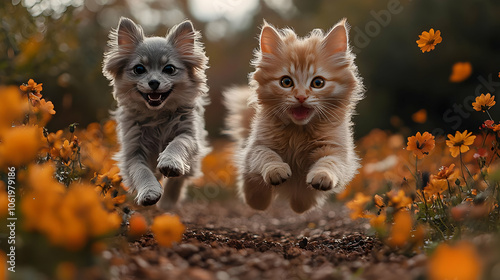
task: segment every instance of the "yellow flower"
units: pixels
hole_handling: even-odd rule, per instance
[[[42,144],[41,142],[42,136],[41,129],[35,126],[21,126],[19,127],[14,127],[9,129],[3,133],[2,141],[0,143],[0,168],[3,166],[16,166],[18,167],[27,164],[35,159]]]
[[[174,215],[164,214],[154,218],[153,223],[151,229],[157,241],[160,246],[168,247],[172,246],[174,242],[180,242],[182,239],[183,233],[185,230],[185,226],[181,222],[178,216]]]
[[[472,73],[472,65],[468,62],[458,62],[454,64],[452,68],[452,72],[449,78],[450,82],[458,83],[464,81],[468,78],[469,78]]]
[[[448,136],[449,140],[446,140],[446,143],[449,148],[450,152],[453,157],[457,157],[459,154],[467,152],[470,149],[469,146],[472,145],[476,137],[476,136],[472,135],[471,136],[472,132],[467,133],[469,132],[466,130],[462,133],[461,133],[457,131],[455,135],[456,136],[451,135],[450,133]]]
[[[439,30],[435,31],[431,28],[429,32],[423,31],[421,35],[418,35],[420,39],[415,42],[419,45],[418,46],[422,51],[422,53],[427,52],[429,52],[434,49],[437,44],[442,42],[441,32]]]
[[[473,107],[476,111],[483,111],[483,112],[490,109],[490,108],[496,104],[496,101],[494,100],[495,96],[490,95],[490,93],[485,94],[487,95],[481,94],[480,96],[476,97],[475,102],[472,103]]]
[[[425,131],[422,135],[419,131],[415,136],[408,137],[407,150],[412,151],[417,158],[420,159],[427,155],[433,150],[435,146],[435,142],[434,137],[433,135]]]
[[[447,244],[442,244],[437,247],[434,253],[430,258],[428,268],[430,280],[455,279],[456,280],[476,280],[480,277],[482,265],[480,256],[474,246],[470,243],[466,241],[462,241],[454,246],[451,246]]]
[[[351,210],[350,217],[354,220],[360,218],[365,218],[366,216],[364,213],[365,209],[365,205],[370,201],[372,200],[372,198],[360,192],[357,192],[353,200],[347,202],[346,207],[350,209]]]
[[[394,216],[394,224],[391,229],[389,240],[389,245],[397,247],[402,247],[406,245],[411,236],[411,232],[413,225],[413,221],[411,216],[408,211],[398,211]]]

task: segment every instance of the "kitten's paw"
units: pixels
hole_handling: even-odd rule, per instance
[[[338,181],[337,177],[333,174],[330,172],[320,171],[314,172],[316,171],[312,171],[310,172],[309,172],[306,178],[306,183],[311,186],[315,189],[322,191],[327,191],[331,190],[337,185]]]
[[[165,159],[159,160],[157,167],[162,174],[166,177],[178,177],[184,175],[188,172],[189,172],[190,168],[188,165],[172,159],[167,158]]]
[[[156,204],[160,199],[162,194],[161,191],[159,191],[155,189],[148,189],[146,190],[138,193],[136,198],[137,204],[144,206],[148,206]]]
[[[285,182],[292,174],[291,170],[288,164],[287,163],[279,162],[272,162],[274,163],[269,163],[265,168],[263,174],[264,181],[268,184],[276,186],[281,184]]]

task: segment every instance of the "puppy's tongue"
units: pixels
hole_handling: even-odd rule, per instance
[[[148,93],[148,98],[151,100],[159,100],[161,98],[161,94],[159,93],[150,93],[149,95]]]
[[[307,118],[308,117],[311,110],[310,108],[307,108],[303,106],[299,106],[299,107],[292,108],[291,110],[293,117],[297,120],[303,120]]]

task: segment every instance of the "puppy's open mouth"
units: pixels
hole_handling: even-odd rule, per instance
[[[155,107],[161,105],[168,97],[172,91],[173,89],[173,87],[169,90],[165,92],[158,92],[144,93],[140,91],[139,92],[142,96],[148,103],[150,106]]]

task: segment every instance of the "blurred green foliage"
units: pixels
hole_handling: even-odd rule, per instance
[[[474,130],[481,124],[481,118],[469,113],[463,104],[470,104],[468,97],[487,92],[494,94],[499,87],[500,55],[500,2],[491,0],[417,0],[334,0],[256,0],[255,7],[245,12],[243,17],[236,19],[230,16],[244,6],[244,0],[215,0],[210,3],[214,13],[209,20],[200,16],[201,0],[130,1],[126,0],[77,0],[69,1],[33,0],[8,0],[0,2],[0,84],[19,84],[32,78],[41,83],[52,96],[47,96],[55,105],[57,116],[49,125],[57,128],[77,121],[83,125],[108,117],[108,111],[114,107],[108,83],[101,73],[102,55],[106,48],[107,35],[110,29],[116,26],[120,16],[130,17],[144,26],[147,34],[163,35],[174,23],[189,17],[202,32],[211,67],[207,72],[212,103],[207,110],[207,125],[212,137],[218,137],[224,123],[219,92],[232,85],[246,83],[253,51],[257,46],[257,34],[264,19],[278,27],[291,26],[302,37],[315,28],[328,29],[345,16],[352,27],[350,37],[357,54],[357,63],[367,88],[366,99],[359,104],[356,121],[356,135],[360,137],[376,127],[401,131],[405,133],[428,130],[436,135],[452,132],[457,128]],[[415,42],[420,34],[432,28],[441,30],[443,41],[433,52],[422,54]],[[473,75],[467,80],[457,85],[448,81],[452,65],[459,61],[469,61],[473,67]],[[428,111],[428,121],[423,124],[413,123],[411,114],[423,108]]]

